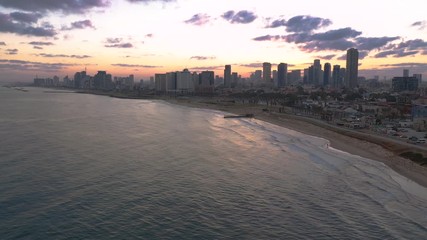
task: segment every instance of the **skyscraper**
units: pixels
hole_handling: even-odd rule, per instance
[[[345,83],[347,88],[352,89],[356,88],[358,84],[358,65],[359,53],[357,49],[353,48],[347,50],[346,64],[346,68]]]
[[[409,77],[409,69],[403,69],[403,77]]]
[[[271,63],[265,62],[263,64],[263,78],[264,82],[269,83],[271,82]]]
[[[280,63],[278,66],[278,71],[277,69],[278,75],[278,87],[284,87],[287,83],[287,64],[283,63]]]
[[[341,81],[340,72],[340,65],[335,65],[333,66],[332,79],[332,85],[334,88],[338,88],[341,87],[341,83],[340,79]]]
[[[330,84],[331,70],[331,64],[329,63],[325,63],[324,65],[323,84],[324,86],[328,86]]]
[[[224,87],[229,88],[231,87],[231,65],[225,65],[224,74]]]
[[[323,77],[322,72],[322,68],[319,59],[315,59],[314,62],[312,70],[313,72],[313,82],[312,84],[316,86],[322,85],[323,81],[322,80]]]

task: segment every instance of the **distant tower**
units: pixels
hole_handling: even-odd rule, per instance
[[[347,50],[346,64],[346,68],[345,83],[347,88],[352,89],[356,88],[358,84],[358,65],[359,53],[357,49],[353,48]]]
[[[324,86],[328,86],[330,84],[331,70],[331,64],[329,63],[325,63],[324,66],[323,83]]]
[[[283,63],[280,63],[278,66],[277,73],[278,71],[278,87],[284,87],[287,83],[287,64]]]
[[[271,82],[271,63],[265,62],[263,64],[263,78],[264,82],[269,83]]]
[[[225,65],[224,74],[224,87],[229,88],[231,87],[231,65]]]
[[[333,66],[332,77],[333,82],[332,84],[334,88],[339,88],[341,87],[341,83],[340,79],[341,81],[340,72],[340,65],[335,65]]]
[[[322,81],[321,81],[323,76],[322,75],[322,68],[319,59],[315,59],[314,62],[312,72],[313,70],[313,83],[315,86],[322,85]]]
[[[417,78],[419,82],[420,87],[421,86],[422,80],[422,74],[413,74],[413,77]]]
[[[403,69],[403,77],[409,77],[409,69]]]

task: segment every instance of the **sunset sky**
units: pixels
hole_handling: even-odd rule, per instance
[[[359,49],[361,57],[360,75],[368,77],[401,75],[403,68],[410,69],[410,73],[422,73],[427,79],[427,0],[367,0],[349,1],[327,0],[320,1],[308,0],[288,1],[264,0],[88,0],[0,0],[0,81],[31,81],[35,76],[50,77],[57,74],[61,79],[66,75],[73,76],[75,72],[87,68],[88,74],[93,75],[99,70],[106,70],[116,76],[135,75],[137,79],[146,79],[154,74],[180,70],[187,68],[191,71],[212,70],[222,77],[225,64],[231,64],[233,70],[245,77],[261,67],[262,62],[278,63],[282,62],[290,64],[289,70],[306,68],[316,58],[321,58],[322,65],[327,62],[345,66],[344,56],[346,49],[354,47]]]

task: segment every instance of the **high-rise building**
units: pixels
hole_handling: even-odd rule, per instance
[[[421,85],[422,81],[422,74],[413,74],[413,77],[417,78],[419,83],[419,87]]]
[[[326,86],[330,85],[331,69],[331,65],[330,63],[326,63],[324,64],[323,79],[323,85]]]
[[[274,86],[277,87],[278,87],[278,74],[277,70],[273,70],[272,73],[272,77]]]
[[[192,79],[191,72],[187,69],[185,69],[181,72],[177,72],[177,91],[181,93],[186,93],[195,91],[194,90],[194,85]]]
[[[409,77],[409,69],[403,69],[403,77]]]
[[[199,76],[198,81],[196,85],[196,89],[198,93],[203,94],[210,94],[214,92],[214,75],[215,75],[213,71],[204,71],[199,74]]]
[[[166,74],[155,74],[155,90],[158,92],[166,92]]]
[[[291,77],[287,79],[286,83],[287,85],[294,84],[295,84],[301,81],[301,70],[292,70],[290,76]]]
[[[340,65],[335,65],[333,66],[332,77],[332,84],[333,88],[340,88],[342,84],[341,82],[340,69]]]
[[[264,82],[269,83],[271,82],[271,63],[265,62],[263,64],[263,78]]]
[[[358,85],[358,65],[359,53],[357,49],[353,48],[347,50],[346,63],[346,72],[345,83],[347,88],[352,89],[356,88]]]
[[[415,91],[417,90],[419,86],[418,83],[418,79],[414,77],[394,77],[392,80],[392,87],[393,91],[397,92],[406,91]]]
[[[319,59],[315,59],[314,62],[312,70],[313,71],[312,75],[313,74],[312,84],[316,86],[322,85],[323,81],[322,80],[323,77],[321,64]]]
[[[224,74],[224,87],[229,88],[231,87],[231,65],[225,65]]]
[[[278,71],[278,87],[284,87],[287,83],[287,64],[283,63],[280,63],[278,66],[277,73]]]
[[[177,88],[177,72],[169,72],[167,73],[166,74],[166,91],[169,92],[176,92]]]

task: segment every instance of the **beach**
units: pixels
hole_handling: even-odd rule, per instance
[[[416,151],[425,154],[427,153],[417,146],[409,146],[405,143],[401,143],[373,134],[353,131],[330,125],[320,120],[299,116],[289,113],[278,113],[277,109],[270,107],[265,111],[267,107],[260,105],[245,104],[223,101],[213,98],[185,98],[183,99],[166,97],[162,99],[173,104],[177,104],[192,107],[218,110],[234,114],[246,114],[251,113],[257,119],[310,135],[320,137],[329,140],[330,147],[355,155],[382,162],[400,174],[413,181],[427,188],[427,167],[421,166],[408,159],[399,156],[402,152],[409,151]]]

